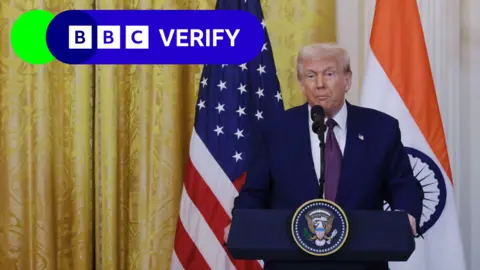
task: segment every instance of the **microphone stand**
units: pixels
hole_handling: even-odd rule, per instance
[[[324,192],[324,186],[325,178],[324,174],[325,168],[325,159],[324,155],[325,145],[325,135],[326,128],[324,122],[324,116],[322,115],[314,117],[312,126],[312,130],[316,133],[320,142],[319,146],[320,148],[320,167],[319,188],[319,194],[321,199],[325,199]]]
[[[321,199],[325,199],[324,192],[324,186],[325,178],[324,174],[325,170],[325,159],[324,152],[325,148],[324,135],[324,131],[325,133],[324,129],[323,132],[319,132],[318,135],[318,137],[320,141],[319,145],[320,149],[320,169],[319,188],[319,194]]]

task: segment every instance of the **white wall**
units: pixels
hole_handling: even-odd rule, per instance
[[[480,270],[480,207],[474,207],[480,203],[480,106],[476,104],[480,102],[480,0],[417,0],[421,16],[438,98],[448,144],[450,158],[455,184],[456,197],[468,270]],[[337,0],[337,35],[338,43],[348,49],[351,57],[352,67],[355,77],[348,99],[353,103],[358,104],[362,82],[364,62],[375,5],[375,0]]]
[[[461,25],[460,46],[460,86],[458,90],[460,98],[460,109],[457,113],[460,127],[460,132],[458,130],[460,159],[456,169],[458,181],[457,196],[459,202],[460,214],[465,246],[468,252],[467,257],[469,260],[471,270],[476,270],[480,269],[480,178],[480,108],[479,104],[480,100],[480,0],[462,0],[460,3],[460,21]]]

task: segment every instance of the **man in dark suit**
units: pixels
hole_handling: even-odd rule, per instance
[[[312,130],[312,121],[310,115],[311,107],[318,104],[324,108],[326,117],[325,148],[325,198],[336,202],[345,210],[383,210],[383,201],[387,201],[394,210],[407,211],[413,234],[416,234],[417,223],[420,219],[422,207],[422,192],[413,174],[408,156],[401,141],[401,134],[397,120],[381,112],[352,105],[345,100],[345,96],[351,86],[352,78],[348,55],[344,49],[328,44],[313,44],[302,49],[299,53],[297,61],[297,75],[307,102],[303,105],[290,109],[273,121],[268,123],[262,128],[261,135],[255,145],[247,170],[246,181],[234,203],[234,209],[246,208],[295,209],[308,200],[319,198],[320,154],[318,136]],[[382,263],[377,269],[388,269],[387,263]]]

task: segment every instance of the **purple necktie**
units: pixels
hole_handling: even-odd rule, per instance
[[[325,199],[332,201],[335,201],[337,190],[338,185],[340,177],[342,158],[342,153],[333,131],[334,127],[338,124],[332,119],[328,119],[326,123],[328,128],[325,149],[324,155],[325,159]]]

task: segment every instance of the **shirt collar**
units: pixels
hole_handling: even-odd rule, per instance
[[[346,130],[347,114],[347,108],[345,100],[339,112],[337,112],[335,116],[333,118],[336,122],[338,127],[342,130]],[[309,122],[311,123],[312,121],[310,116],[311,114],[311,106],[312,105],[308,104],[308,114]],[[325,118],[325,122],[327,119],[328,118]]]

